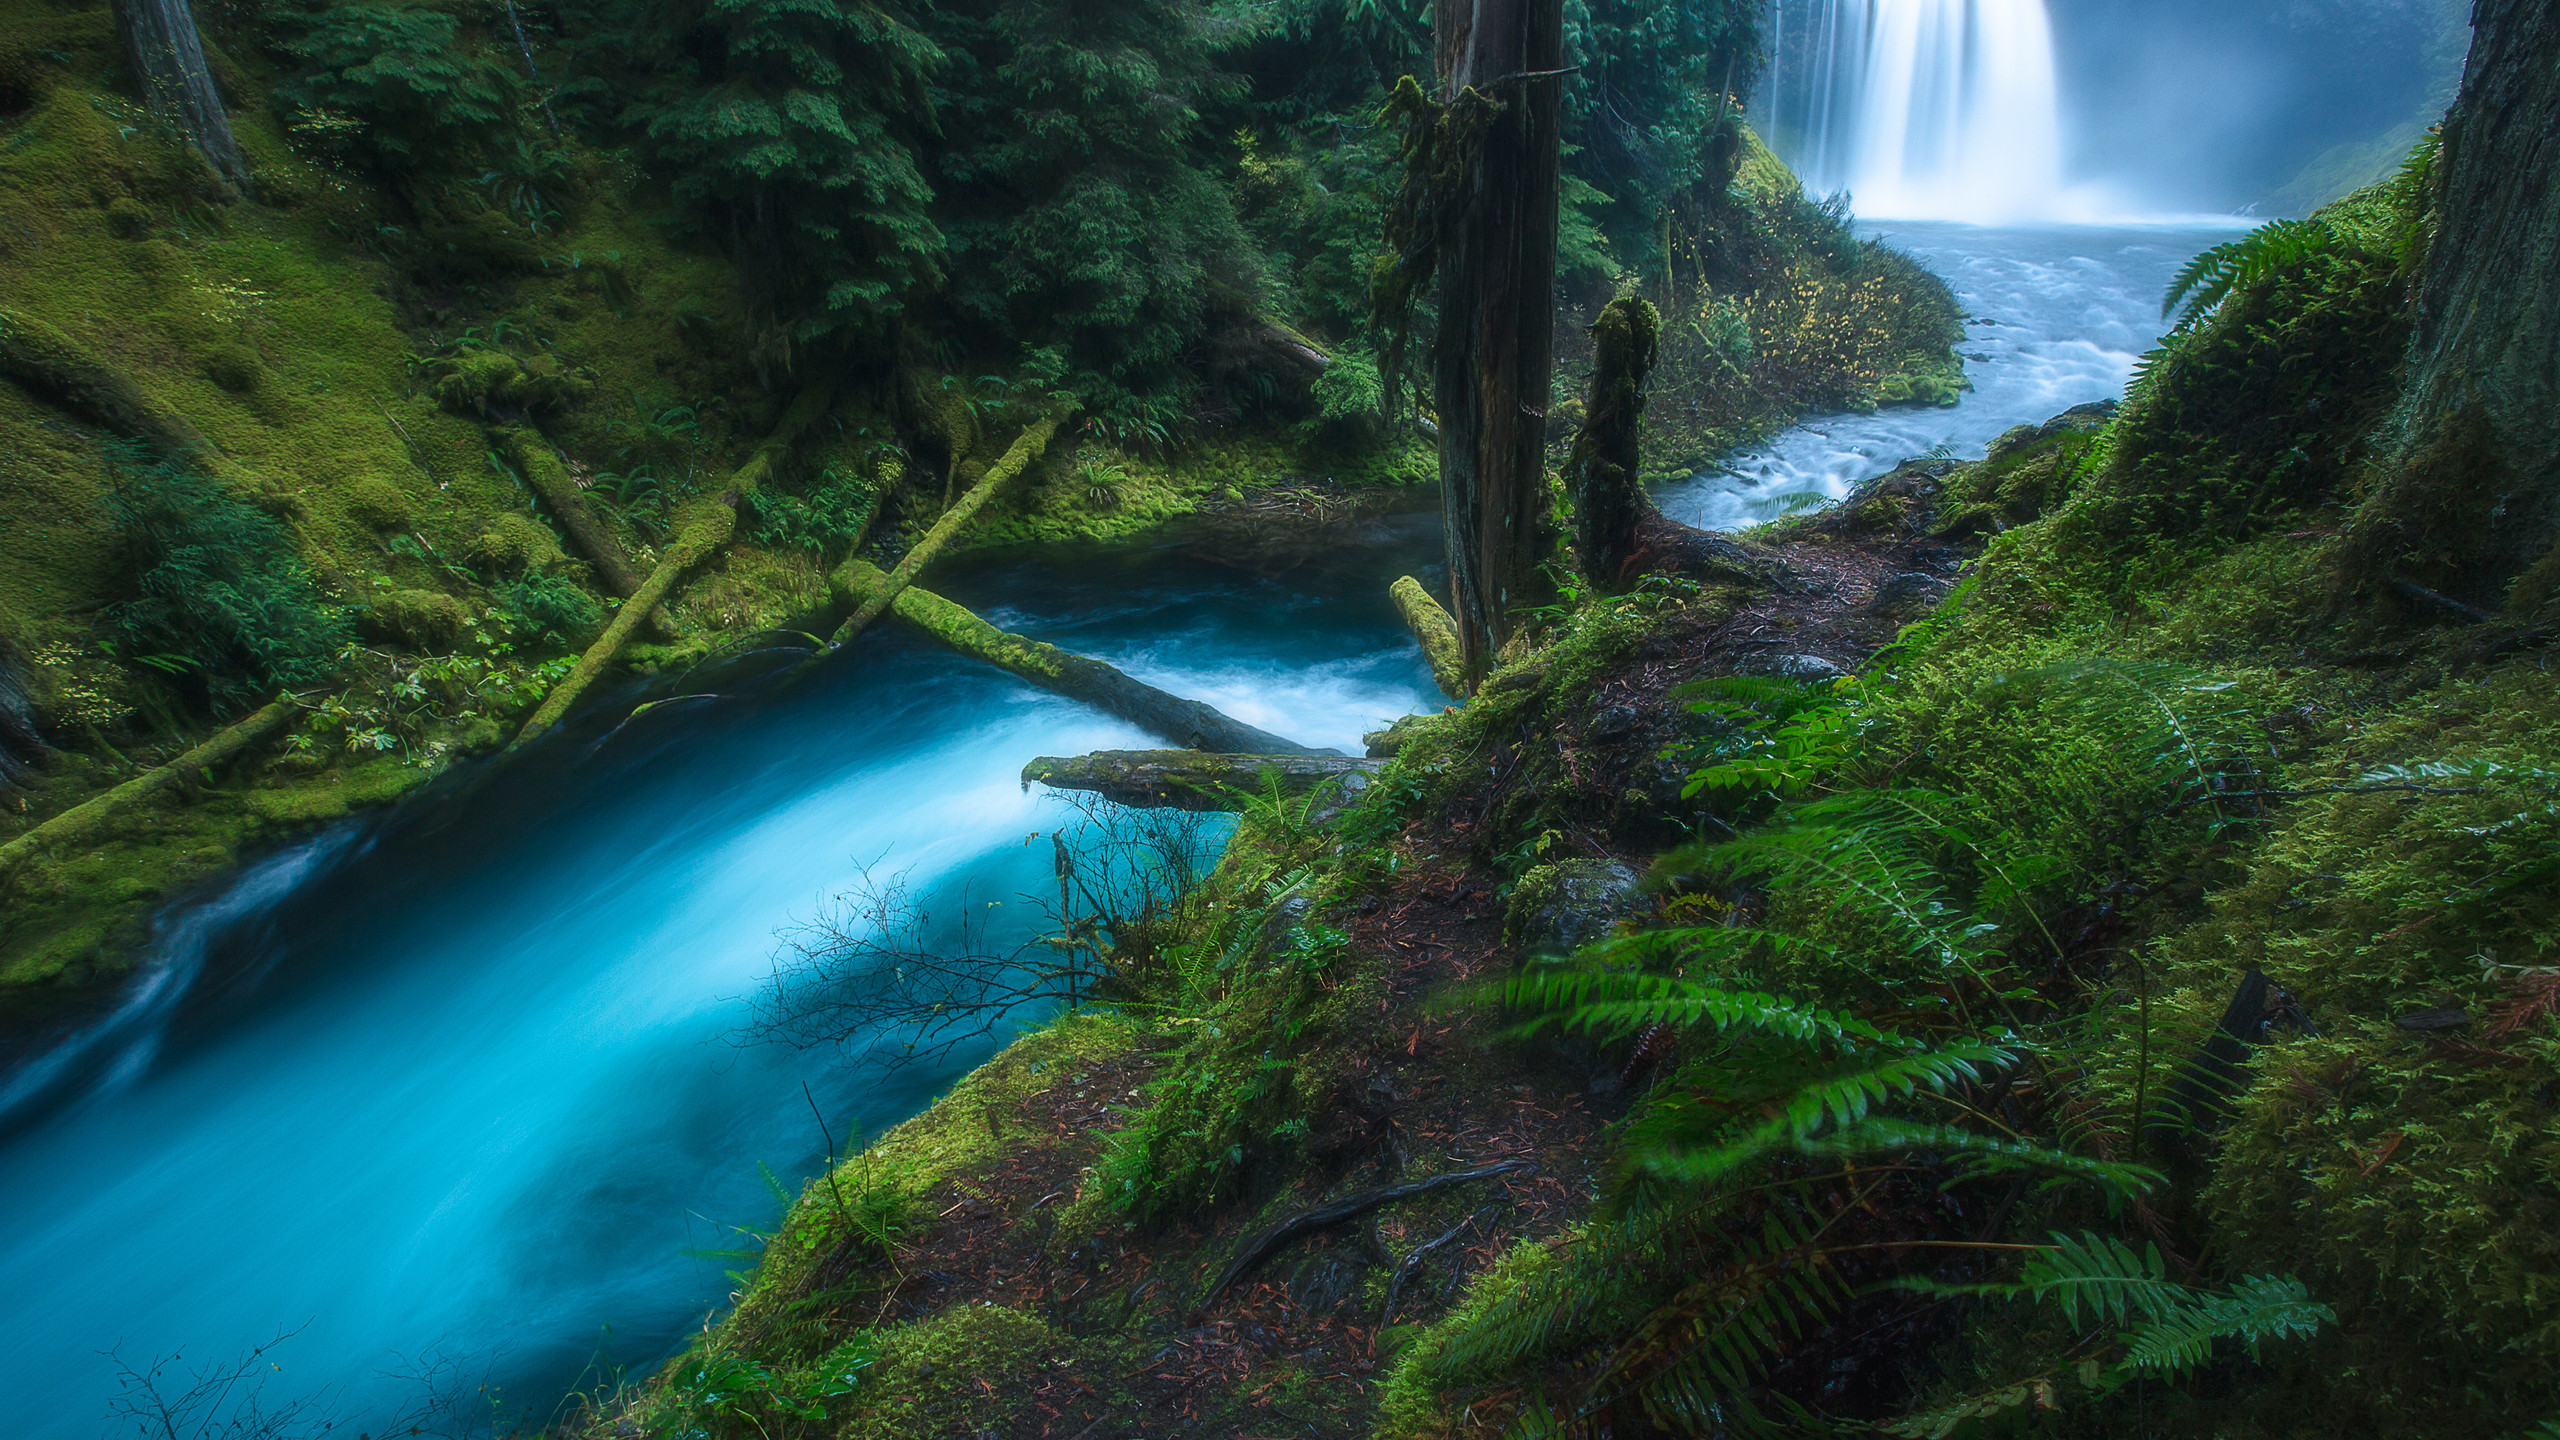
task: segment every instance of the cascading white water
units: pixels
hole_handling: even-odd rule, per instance
[[[1817,192],[1849,191],[1861,216],[2003,222],[2052,216],[2060,205],[2061,175],[2058,100],[2051,27],[2043,0],[1778,0],[1771,31],[1777,62],[1763,107],[1774,142]]]

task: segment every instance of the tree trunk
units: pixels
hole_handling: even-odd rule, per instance
[[[0,847],[0,879],[4,879],[45,850],[76,846],[105,831],[123,813],[160,792],[204,777],[204,773],[286,726],[301,710],[291,699],[278,699],[173,759],[44,822]]]
[[[837,650],[869,628],[934,557],[999,493],[1042,455],[1065,416],[1061,413],[1042,417],[1028,426],[984,477],[946,511],[889,574],[886,585],[863,603],[834,633],[826,651]]]
[[[1176,696],[1134,679],[1106,663],[997,628],[964,607],[912,585],[896,592],[887,604],[890,613],[960,653],[985,661],[1041,687],[1117,716],[1185,749],[1257,755],[1304,755],[1324,753],[1242,723],[1204,703]],[[858,557],[840,565],[832,578],[843,597],[857,606],[878,597],[887,586],[888,576]]]
[[[1458,630],[1449,613],[1412,576],[1403,576],[1391,586],[1390,596],[1401,617],[1420,644],[1439,688],[1452,700],[1464,701],[1468,693]]]
[[[1639,424],[1646,400],[1645,385],[1658,351],[1660,315],[1647,300],[1631,296],[1610,301],[1592,326],[1595,362],[1583,424],[1566,467],[1576,509],[1577,537],[1584,569],[1596,586],[1612,594],[1628,587],[1629,565],[1637,553],[1640,523],[1652,507],[1640,483]]]
[[[250,187],[250,172],[235,140],[207,64],[188,0],[115,0],[115,15],[138,90],[153,112],[178,129],[228,183],[244,191]]]
[[[1452,580],[1452,611],[1469,680],[1482,676],[1511,632],[1510,615],[1535,600],[1547,498],[1543,464],[1552,357],[1559,176],[1559,87],[1563,48],[1562,0],[1435,0],[1435,40],[1441,104],[1447,105],[1472,90],[1500,103],[1465,182],[1466,195],[1439,262],[1439,325],[1434,361],[1443,500]]]
[[[2437,201],[2439,227],[2426,256],[2403,415],[2406,423],[2381,491],[2365,506],[2355,525],[2356,569],[2368,581],[2400,579],[2480,607],[2530,616],[2560,593],[2560,341],[2560,0],[2479,0],[2463,87],[2444,128]]]
[[[1386,764],[1383,760],[1290,754],[1231,754],[1186,750],[1102,751],[1075,757],[1038,757],[1024,766],[1020,778],[1055,788],[1088,791],[1131,808],[1164,808],[1209,812],[1240,810],[1240,797],[1263,796],[1274,778],[1284,796],[1299,796],[1329,782],[1342,782],[1346,793],[1353,793]]]

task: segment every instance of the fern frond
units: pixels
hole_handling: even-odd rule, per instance
[[[2010,1144],[1943,1127],[1910,1126],[1870,1117],[1871,1108],[1891,1098],[1974,1083],[2015,1060],[2011,1052],[1992,1045],[1961,1045],[1897,1056],[1855,1072],[1826,1076],[1800,1087],[1785,1099],[1779,1114],[1715,1144],[1656,1144],[1632,1155],[1633,1165],[1658,1178],[1697,1184],[1713,1183],[1768,1155],[1784,1151],[1860,1154],[1919,1148],[1965,1148]],[[2079,1157],[2057,1156],[2066,1166],[2079,1163]]]
[[[1843,1048],[1890,1043],[1887,1034],[1865,1021],[1762,993],[1730,991],[1680,977],[1562,968],[1528,970],[1507,983],[1502,994],[1507,1007],[1531,1015],[1512,1031],[1523,1036],[1555,1024],[1604,1038],[1621,1037],[1651,1025],[1754,1033],[1803,1045],[1827,1044]]]
[[[1935,1153],[1955,1168],[1963,1181],[2001,1174],[2044,1173],[2056,1179],[2092,1184],[2112,1199],[2139,1197],[2160,1183],[2161,1175],[2148,1167],[2087,1157],[2023,1141],[2009,1140],[1948,1126],[1917,1125],[1878,1117],[1851,1129],[1801,1140],[1796,1147],[1807,1153],[1853,1156],[1893,1152]]]
[[[2200,1367],[2209,1361],[2214,1340],[2238,1339],[2254,1353],[2265,1341],[2311,1335],[2337,1318],[2331,1307],[2311,1300],[2303,1283],[2289,1276],[2254,1276],[2243,1279],[2221,1294],[2197,1294],[2159,1314],[2128,1336],[2128,1348],[2121,1369],[2157,1377],[2174,1377]]]
[[[2229,295],[2279,271],[2295,266],[2314,256],[2341,249],[2346,239],[2330,222],[2318,218],[2305,220],[2281,219],[2269,222],[2241,239],[2210,248],[2189,261],[2169,284],[2161,310],[2164,319],[2185,306],[2175,328],[2185,329],[2216,309]]]

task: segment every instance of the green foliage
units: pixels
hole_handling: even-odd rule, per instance
[[[575,644],[592,634],[603,622],[603,612],[595,600],[583,589],[564,576],[548,573],[532,573],[500,585],[495,592],[498,606],[520,632],[532,636],[547,636],[558,642]]]
[[[877,512],[880,498],[873,481],[858,472],[830,465],[798,496],[768,490],[757,497],[756,543],[775,549],[795,551],[817,558],[840,553],[865,535]]]
[[[513,123],[515,92],[509,71],[464,47],[454,15],[425,5],[343,4],[307,14],[286,13],[276,20],[285,48],[304,68],[275,91],[279,99],[297,108],[294,130],[327,151],[338,154],[395,182],[415,184],[420,171],[435,175],[458,173],[500,145]]]
[[[1048,349],[1059,383],[1079,396],[1096,431],[1130,439],[1171,428],[1183,379],[1177,359],[1225,313],[1241,310],[1256,287],[1253,262],[1228,192],[1204,163],[1199,110],[1228,88],[1213,63],[1222,35],[1215,10],[1157,0],[955,0],[937,7],[926,24],[952,61],[936,97],[945,140],[933,154],[938,211],[955,253],[971,260],[955,269],[947,296],[964,325],[1030,353]]]
[[[2258,283],[2283,270],[2296,267],[2315,256],[2333,254],[2345,243],[2338,230],[2326,220],[2315,217],[2302,220],[2278,219],[2256,229],[2242,239],[2215,246],[2197,255],[2173,278],[2164,297],[2162,312],[2164,319],[2184,307],[2176,328],[2184,330],[2212,313],[2234,290]]]
[[[109,521],[129,556],[135,594],[109,608],[106,621],[122,652],[134,661],[186,679],[221,708],[265,698],[279,688],[312,685],[330,674],[350,628],[341,613],[323,603],[288,532],[276,520],[228,496],[215,483],[183,464],[151,459],[132,449],[110,450]]]
[[[666,180],[699,229],[734,242],[751,304],[776,348],[836,334],[875,337],[943,274],[944,238],[928,211],[934,196],[919,166],[918,148],[935,127],[927,86],[942,64],[942,53],[913,20],[895,8],[856,0],[684,0],[654,8],[616,37],[624,61],[648,77],[643,93],[619,118],[638,133],[643,162]]]

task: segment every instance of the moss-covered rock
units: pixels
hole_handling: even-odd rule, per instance
[[[399,483],[385,475],[377,473],[356,476],[343,483],[340,490],[343,507],[349,516],[375,531],[395,531],[408,528],[417,512],[415,503]]]
[[[1633,918],[1648,908],[1640,876],[1632,867],[1613,861],[1570,860],[1533,866],[1521,875],[1506,906],[1503,943],[1526,955],[1566,955],[1607,937],[1620,922]]]

